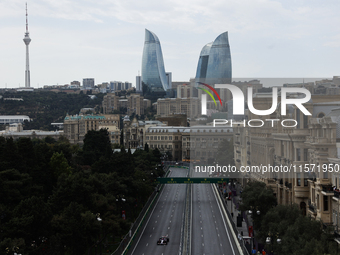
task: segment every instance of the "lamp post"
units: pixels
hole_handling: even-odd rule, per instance
[[[231,215],[233,219],[233,197],[232,184],[232,180],[231,178],[231,182],[228,183],[229,188],[231,193]]]
[[[272,237],[272,234],[271,233],[267,234],[269,235],[266,239],[266,244],[268,244],[271,249],[270,250],[274,249],[273,248],[273,245],[274,241]],[[281,244],[282,240],[278,237],[278,234],[274,235],[276,236],[276,240],[275,240],[277,244]],[[273,252],[272,250],[271,252]]]
[[[98,254],[102,254],[102,241],[104,240],[101,240],[102,236],[101,233],[102,235],[102,225],[101,227],[102,218],[100,218],[100,213],[97,213],[96,216],[97,221],[100,223],[100,233],[99,238],[97,242],[97,245],[95,247],[95,254],[97,254],[97,248],[100,244],[100,253]]]
[[[248,212],[251,216],[252,214],[252,245],[254,248],[255,244],[255,238],[254,223],[253,212],[254,211],[250,210]],[[256,212],[257,215],[260,215],[261,211],[260,213],[260,210],[257,209]],[[256,209],[255,207],[254,209]]]

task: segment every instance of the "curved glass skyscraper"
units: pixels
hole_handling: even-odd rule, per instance
[[[167,79],[165,71],[164,64],[160,42],[157,36],[152,32],[146,29],[145,30],[145,40],[142,61],[142,74],[143,94],[153,94],[164,93],[169,89],[169,85]]]
[[[210,50],[213,43],[213,42],[206,44],[202,49],[200,55],[197,68],[196,77],[197,81],[204,82],[204,80],[206,77]]]
[[[228,41],[228,32],[220,34],[213,43],[209,43],[203,47],[200,56],[197,69],[196,76],[196,82],[204,82],[210,84],[209,85],[231,83],[232,73],[231,58],[229,42]]]

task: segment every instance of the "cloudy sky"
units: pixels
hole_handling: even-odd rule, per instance
[[[95,78],[95,83],[114,81],[129,81],[135,85],[135,77],[141,69],[141,65],[145,28],[149,29],[157,35],[161,42],[166,71],[172,72],[173,81],[187,81],[195,75],[199,54],[205,44],[214,40],[220,34],[228,30],[232,57],[233,77],[330,77],[340,74],[340,1],[336,0],[284,0],[280,1],[264,0],[110,0],[28,0],[29,20],[29,30],[31,39],[30,52],[31,86],[40,88],[44,85],[67,84],[74,80],[82,81],[83,78]],[[0,0],[0,88],[24,86],[25,54],[25,46],[23,41],[25,30],[25,0]]]

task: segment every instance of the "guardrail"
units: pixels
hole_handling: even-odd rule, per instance
[[[232,227],[232,229],[236,235],[237,236],[239,236],[240,233],[237,228],[232,216],[228,210],[228,207],[226,202],[224,198],[222,193],[218,187],[217,186],[218,193],[222,201],[222,203],[224,207]],[[250,255],[248,251],[245,246],[244,242],[238,239],[238,241],[240,245],[244,255]]]

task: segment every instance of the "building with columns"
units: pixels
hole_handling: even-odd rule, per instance
[[[337,142],[340,137],[340,129],[339,115],[340,102],[337,95],[312,95],[311,100],[303,105],[312,115],[310,116],[305,115],[294,105],[287,105],[287,115],[281,115],[280,104],[276,111],[270,115],[264,116],[257,116],[248,112],[248,119],[261,119],[265,124],[261,127],[245,127],[241,124],[234,125],[234,141],[235,163],[237,167],[246,166],[269,166],[290,169],[286,172],[281,171],[255,172],[246,173],[244,177],[249,177],[264,182],[273,189],[279,204],[289,205],[294,204],[298,205],[303,215],[309,215],[314,218],[320,220],[326,225],[332,225],[336,214],[339,219],[339,201],[332,187],[335,186],[339,188],[339,181],[337,173],[323,172],[322,167],[333,162],[338,162],[338,155],[337,151],[340,146]],[[253,100],[255,109],[269,109],[272,104],[271,98],[259,97],[254,96]],[[284,127],[280,122],[285,119],[294,119],[297,123],[296,127]],[[275,119],[279,121],[264,121]],[[244,184],[248,179],[242,179]]]

